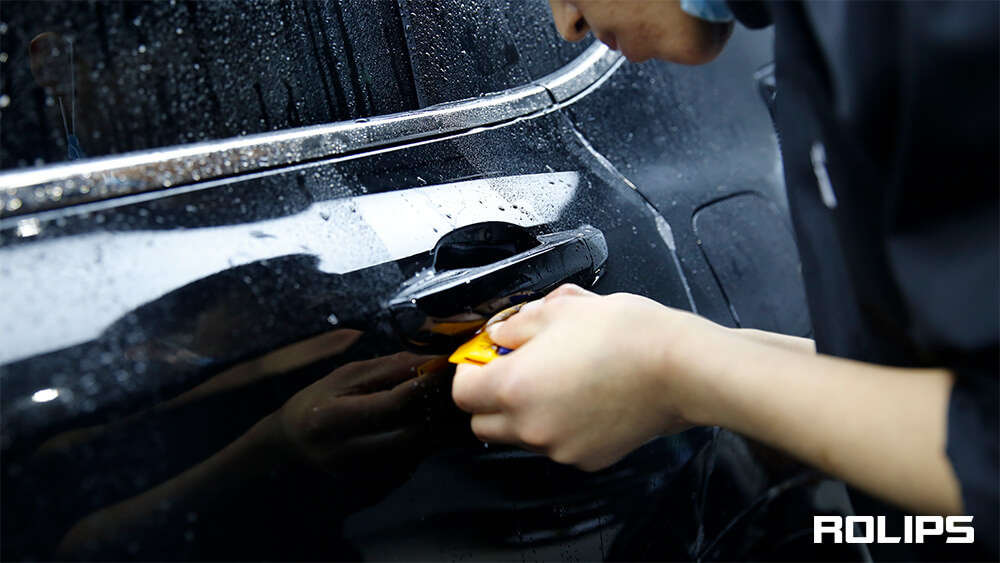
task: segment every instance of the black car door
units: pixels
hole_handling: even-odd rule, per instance
[[[601,107],[634,71],[600,44],[573,46],[557,43],[543,4],[360,2],[8,5],[4,51],[15,55],[4,71],[9,90],[3,131],[4,171],[0,176],[0,288],[8,303],[0,325],[3,559],[83,558],[88,559],[599,559],[644,555],[728,558],[787,543],[810,524],[763,521],[755,510],[767,505],[772,515],[807,510],[823,479],[790,463],[765,464],[758,450],[715,429],[699,429],[655,441],[608,470],[589,475],[528,453],[475,441],[449,395],[450,366],[442,358],[497,310],[572,280],[601,292],[630,291],[728,323],[752,327],[712,252],[696,247],[723,215],[740,220],[751,199],[717,205],[716,179],[697,178],[688,187],[646,181],[629,166],[631,156],[589,129]],[[777,151],[762,104],[730,149],[748,162],[772,166]],[[771,212],[777,186],[770,168],[741,168],[749,187]],[[633,94],[640,106],[668,118],[679,110],[647,89]],[[687,167],[689,154],[671,148],[656,155],[658,166]],[[799,317],[778,315],[768,328],[807,332]],[[675,531],[651,543],[648,526],[667,521]],[[844,508],[836,491],[822,497],[830,511]],[[753,69],[738,60],[729,70],[746,78]],[[793,262],[788,245],[772,247],[781,260]],[[674,211],[662,198],[687,197]]]

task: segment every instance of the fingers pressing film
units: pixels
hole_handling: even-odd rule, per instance
[[[546,325],[546,303],[551,303],[565,297],[597,297],[595,294],[575,285],[565,284],[552,292],[546,297],[520,306],[503,311],[488,322],[485,329],[493,342],[510,349],[518,348],[540,332]],[[492,371],[468,364],[462,364],[457,367],[452,388],[452,395],[455,402],[462,410],[474,414],[499,412],[501,408],[497,399],[500,380]]]
[[[489,321],[485,327],[486,332],[494,342],[504,347],[513,349],[519,347],[536,335],[546,324],[546,318],[545,305],[567,297],[598,297],[598,295],[573,284],[564,284],[541,299],[529,302],[519,307],[516,314],[506,314],[502,312]]]
[[[499,380],[490,376],[492,372],[481,367],[468,364],[457,365],[452,385],[452,397],[458,407],[464,411],[474,414],[481,413],[491,413],[500,411],[497,388]]]
[[[517,441],[516,437],[510,427],[510,418],[502,414],[475,414],[471,420],[471,427],[473,432],[480,441],[489,442],[509,443]]]
[[[520,347],[542,330],[545,324],[545,309],[546,299],[541,299],[525,304],[518,313],[507,320],[487,325],[485,329],[491,340],[501,346],[512,349]]]
[[[560,301],[565,298],[597,297],[598,295],[573,284],[564,284],[543,298],[523,305],[517,314],[498,322],[488,323],[485,329],[487,333],[494,342],[504,347],[512,349],[520,347],[546,327],[550,320],[552,304]]]

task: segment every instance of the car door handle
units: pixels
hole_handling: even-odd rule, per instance
[[[396,296],[389,300],[386,306],[394,332],[409,348],[432,353],[447,353],[468,338],[494,314],[512,305],[539,297],[566,282],[590,287],[600,276],[608,258],[607,244],[602,231],[589,225],[534,237],[521,227],[505,223],[482,223],[457,230],[440,240],[434,251],[434,265],[405,282]]]

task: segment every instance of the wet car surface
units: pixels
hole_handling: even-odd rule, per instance
[[[7,302],[0,323],[0,424],[3,559],[174,559],[525,560],[815,558],[811,516],[851,510],[841,485],[722,430],[702,428],[654,441],[607,470],[588,474],[515,449],[479,443],[450,399],[451,366],[441,359],[495,312],[572,280],[602,293],[628,291],[699,313],[719,323],[809,335],[809,323],[783,200],[776,138],[753,72],[770,61],[768,34],[741,32],[719,63],[694,70],[662,64],[630,65],[598,43],[566,44],[557,39],[543,3],[496,2],[369,2],[235,3],[8,5],[3,16],[5,120],[0,188],[0,285]],[[91,85],[63,84],[84,63]],[[824,545],[826,557],[858,558],[851,545],[835,553]]]

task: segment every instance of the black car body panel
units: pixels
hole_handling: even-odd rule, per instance
[[[761,61],[744,54],[717,67],[681,71],[665,64],[630,66],[596,46],[558,74],[552,63],[580,53],[580,47],[533,45],[524,24],[547,25],[543,3],[510,17],[517,5],[454,3],[457,21],[435,3],[399,3],[416,98],[421,107],[497,90],[493,96],[364,120],[181,148],[206,159],[208,176],[192,175],[190,154],[164,150],[2,173],[5,215],[0,216],[0,285],[8,302],[0,326],[0,446],[2,450],[2,559],[533,559],[787,558],[812,556],[812,515],[850,511],[843,487],[768,450],[717,429],[701,428],[656,440],[605,471],[585,473],[518,450],[477,442],[450,397],[448,364],[419,346],[433,333],[436,354],[455,345],[497,308],[570,279],[603,293],[628,290],[723,323],[807,334],[804,303],[771,298],[763,312],[744,297],[755,292],[800,292],[793,242],[784,228],[776,139],[751,74]],[[516,268],[497,289],[443,300],[421,311],[454,320],[446,329],[393,316],[427,276],[509,264],[559,233],[575,233],[588,242],[572,247],[583,258],[545,262],[545,277]],[[467,230],[515,232],[509,254],[458,249],[447,260],[434,251]],[[739,126],[710,117],[713,107],[732,103]],[[737,40],[766,56],[767,35],[747,34]],[[733,247],[719,221],[739,227],[738,240],[762,242]],[[721,101],[701,95],[713,81],[728,92]],[[441,34],[458,34],[454,42],[429,48]],[[96,188],[71,191],[66,177]],[[514,27],[490,36],[490,21]],[[246,166],[231,157],[251,148]],[[51,198],[53,185],[65,188],[66,198]],[[838,559],[864,555],[848,549]]]
[[[566,109],[573,123],[594,148],[641,192],[674,228],[679,255],[692,288],[699,313],[721,324],[810,336],[811,330],[794,239],[785,209],[779,147],[775,136],[753,69],[767,66],[770,45],[752,34],[736,33],[726,51],[707,68],[659,64],[627,65],[608,78],[607,84]],[[738,213],[723,213],[731,204],[721,203],[735,195],[734,203],[752,202]],[[733,298],[742,291],[754,295],[749,299],[737,306]],[[715,260],[706,268],[698,247]],[[712,230],[714,239],[705,247],[701,235]],[[646,93],[656,92],[662,98],[651,104]],[[719,301],[727,303],[729,311],[718,309]]]

